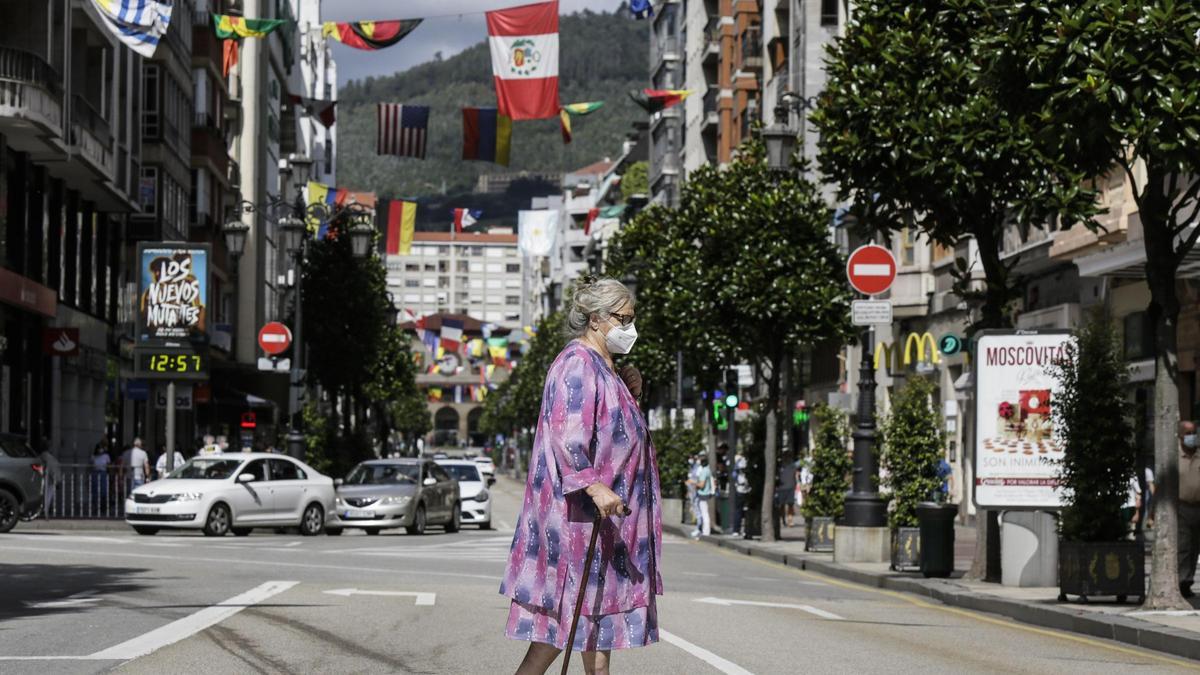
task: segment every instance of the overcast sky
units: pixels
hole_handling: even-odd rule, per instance
[[[370,52],[353,49],[331,40],[340,83],[373,75],[388,75],[432,59],[439,50],[445,58],[487,38],[484,11],[529,3],[522,0],[327,0],[322,5],[322,21],[338,21],[425,18],[424,22],[398,44],[380,51]],[[560,14],[570,14],[586,8],[596,12],[616,10],[622,0],[560,0]]]

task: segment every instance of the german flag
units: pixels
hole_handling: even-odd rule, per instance
[[[346,22],[324,22],[323,27],[323,36],[331,37],[346,45],[357,49],[370,51],[377,50],[392,46],[405,37],[421,23],[423,19]]]
[[[691,90],[657,90],[648,88],[641,91],[629,91],[630,98],[647,112],[652,114],[669,108],[681,102],[691,94]]]

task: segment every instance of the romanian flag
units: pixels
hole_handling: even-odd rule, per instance
[[[217,14],[212,14],[216,36],[221,39],[244,38],[263,38],[269,34],[285,22],[281,19],[247,19],[243,17]]]
[[[348,190],[340,188],[334,188],[320,183],[309,181],[308,186],[308,198],[307,202],[310,206],[318,204],[324,205],[331,216],[336,207],[343,206],[348,196]],[[329,234],[329,219],[322,219],[314,215],[309,217],[308,224],[309,231],[315,233],[317,240],[324,240]]]
[[[418,203],[400,200],[378,200],[376,207],[376,228],[381,233],[380,242],[382,246],[380,252],[386,255],[409,255],[411,249],[415,228],[415,217]]]
[[[496,108],[472,108],[462,108],[463,120],[463,159],[486,161],[505,166],[509,166],[511,144],[512,120],[508,116],[500,114]]]
[[[683,101],[693,92],[689,90],[659,90],[646,88],[640,92],[632,90],[629,94],[630,98],[647,112],[652,114],[669,108]]]
[[[323,36],[332,38],[348,46],[358,49],[372,51],[392,46],[408,35],[421,23],[422,19],[346,22],[325,22],[322,26]]]

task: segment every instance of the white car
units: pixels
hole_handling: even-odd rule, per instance
[[[481,472],[486,476],[494,476],[496,468],[492,458],[485,456],[478,456],[473,459]]]
[[[165,478],[145,484],[133,490],[125,502],[125,520],[140,535],[153,535],[161,529],[199,529],[209,536],[223,536],[230,532],[238,536],[248,535],[254,527],[298,527],[302,535],[311,536],[322,533],[329,518],[333,516],[335,493],[333,480],[301,462],[286,456],[264,453],[232,453],[193,458]]]
[[[458,481],[460,498],[461,522],[465,524],[477,524],[481,530],[491,529],[492,513],[492,502],[487,488],[495,483],[495,478],[482,475],[481,469],[477,462],[466,460],[437,460],[437,464]]]

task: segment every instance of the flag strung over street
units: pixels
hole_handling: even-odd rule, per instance
[[[683,101],[693,92],[689,90],[658,90],[646,88],[640,92],[636,91],[629,92],[630,98],[648,113],[655,113],[669,108]]]
[[[639,20],[654,17],[654,12],[650,0],[630,0],[629,5],[629,9],[634,18]]]
[[[427,132],[430,107],[387,103],[379,103],[377,107],[378,134],[377,143],[377,155],[392,155],[424,159],[426,154]]]
[[[572,140],[572,130],[569,111],[564,107],[560,112],[560,124],[562,139],[564,144],[569,144]]]
[[[463,324],[461,320],[444,318],[442,320],[440,339],[440,346],[444,348],[448,351],[455,352],[459,350],[462,339],[462,332]]]
[[[335,108],[338,101],[332,101],[302,97],[297,95],[290,95],[290,101],[294,104],[300,105],[304,110],[306,115],[318,119],[325,128],[330,128],[336,121]]]
[[[344,204],[349,194],[348,190],[341,188],[336,188],[316,182],[310,181],[307,185],[307,204],[312,205],[321,204],[325,205],[330,213],[336,208]],[[310,216],[307,223],[309,231],[315,234],[316,240],[324,240],[329,234],[329,224],[328,219],[322,219],[315,216]]]
[[[143,57],[149,58],[153,56],[160,41],[167,32],[172,15],[173,5],[169,2],[161,2],[154,0],[92,0],[93,5],[98,11],[106,28],[124,44]]]
[[[332,38],[350,47],[370,51],[379,50],[396,44],[421,24],[422,19],[406,19],[404,20],[391,20],[348,22],[324,22],[322,29],[323,36]]]
[[[469,227],[476,224],[477,220],[482,216],[482,211],[477,209],[455,208],[453,211],[454,232],[459,233],[463,232],[465,227]]]
[[[555,243],[559,216],[559,210],[520,210],[518,220],[518,246],[521,253],[527,256],[547,256]]]
[[[237,64],[239,57],[239,42],[235,39],[227,39],[222,40],[223,46],[222,71],[223,76],[227,78],[232,67]]]
[[[512,119],[506,115],[500,114],[496,108],[483,108],[470,107],[462,109],[463,123],[463,144],[462,159],[488,161],[504,166],[509,166],[510,157],[512,126]]]
[[[582,116],[587,115],[598,110],[604,106],[605,101],[593,101],[589,102],[581,102],[565,104],[562,109],[573,115]]]
[[[399,200],[381,200],[376,203],[376,228],[381,234],[381,253],[388,255],[406,255],[410,254],[415,228],[415,221],[417,206],[415,202]],[[423,325],[423,319],[418,325]]]
[[[436,355],[439,341],[438,334],[431,330],[423,329],[421,332],[421,338],[424,345],[429,351],[431,359]]]
[[[515,120],[552,118],[559,114],[560,107],[558,93],[559,39],[558,2],[556,0],[486,13],[494,79],[499,112]]]
[[[217,14],[212,14],[216,36],[222,39],[245,38],[264,38],[286,21],[282,19],[248,19],[243,17]]]

